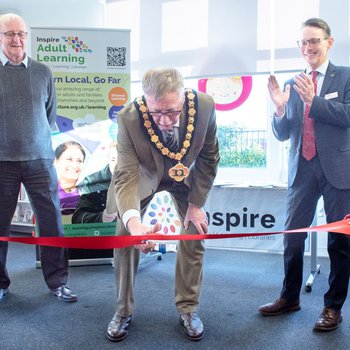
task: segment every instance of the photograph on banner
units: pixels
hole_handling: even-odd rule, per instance
[[[31,56],[38,61],[43,63],[50,67],[54,77],[57,99],[57,118],[52,136],[53,146],[55,153],[55,165],[57,173],[62,216],[66,235],[81,235],[84,231],[82,225],[86,225],[86,235],[102,235],[104,225],[108,234],[115,234],[115,222],[103,223],[102,214],[93,216],[89,215],[89,222],[82,221],[76,222],[80,227],[71,227],[75,211],[79,206],[80,201],[90,194],[99,194],[93,198],[100,202],[90,204],[101,209],[105,204],[106,195],[99,196],[100,193],[106,194],[110,182],[112,169],[110,163],[112,157],[116,162],[116,151],[117,119],[119,111],[129,102],[130,94],[130,30],[109,29],[31,27]]]

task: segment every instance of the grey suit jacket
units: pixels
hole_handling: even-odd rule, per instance
[[[350,189],[350,132],[350,68],[337,66],[329,63],[324,79],[320,95],[315,97],[310,109],[310,115],[315,121],[315,135],[317,151],[324,174],[330,184],[336,188],[341,189]],[[296,177],[301,149],[302,134],[304,118],[303,113],[303,103],[299,95],[293,88],[294,80],[289,80],[285,84],[290,84],[291,90],[290,98],[287,104],[285,117],[279,118],[274,115],[272,123],[273,131],[277,139],[281,141],[290,140],[289,169],[288,182],[291,187]]]
[[[141,128],[140,117],[133,103],[129,103],[118,115],[118,161],[112,179],[107,200],[107,212],[118,212],[120,217],[129,209],[140,209],[140,201],[148,197],[156,192],[163,176],[164,170],[164,161],[160,152],[153,147],[149,137]],[[213,99],[209,95],[198,93],[198,101],[197,122],[188,154],[181,162],[190,169],[190,175],[184,181],[189,187],[189,202],[200,207],[204,205],[216,175],[219,161],[219,153],[217,135],[216,117]],[[181,143],[186,132],[184,111],[180,118],[179,134]]]

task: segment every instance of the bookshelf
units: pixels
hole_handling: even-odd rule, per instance
[[[29,201],[29,198],[22,184],[21,187],[18,200],[17,205],[11,224],[11,230],[17,232],[26,232],[31,233],[34,227],[32,222],[33,216],[33,211]]]

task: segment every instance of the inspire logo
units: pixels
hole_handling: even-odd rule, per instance
[[[81,40],[80,40],[78,36],[67,36],[69,37],[62,36],[62,38],[75,52],[80,53],[90,53],[93,51]]]
[[[37,39],[38,45],[36,50],[37,52],[36,59],[40,62],[65,63],[76,63],[81,66],[85,64],[85,53],[91,53],[92,51],[85,43],[76,36],[75,37],[71,36],[62,36],[61,38],[57,37],[38,37]],[[69,47],[75,52],[68,53],[68,47]],[[62,43],[61,39],[65,42]]]
[[[180,222],[175,211],[174,205],[172,200],[168,194],[165,194],[163,197],[159,196],[150,205],[151,209],[148,214],[150,217],[150,224],[154,225],[159,222],[161,226],[161,232],[165,234],[172,234],[176,233],[177,228],[180,228]]]

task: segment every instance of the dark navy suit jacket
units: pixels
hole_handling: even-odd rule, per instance
[[[319,96],[315,96],[310,109],[310,115],[315,121],[315,132],[316,146],[322,169],[326,178],[331,185],[338,189],[350,189],[350,68],[337,66],[329,63],[324,79],[321,92]],[[289,186],[292,186],[296,176],[301,149],[302,134],[304,115],[304,108],[303,103],[299,95],[293,88],[294,80],[290,80],[285,83],[291,85],[290,98],[287,104],[285,116],[281,118],[274,116],[272,123],[273,131],[277,139],[281,141],[290,140],[290,146],[288,180]]]

